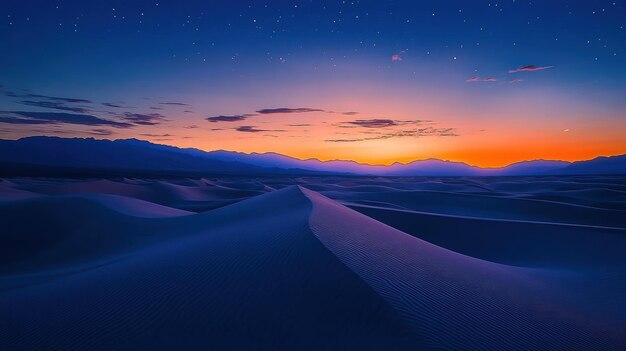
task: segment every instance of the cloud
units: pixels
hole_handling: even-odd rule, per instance
[[[114,133],[110,130],[104,129],[92,129],[92,130],[87,132],[88,134],[100,136],[109,136],[113,134]]]
[[[101,105],[114,108],[130,108],[132,107],[120,105],[115,103],[105,102],[103,103],[101,103]]]
[[[93,101],[85,99],[72,98],[60,97],[56,97],[43,95],[33,94],[25,94],[24,96],[32,98],[41,98],[51,100],[64,102],[71,103],[85,103],[89,104],[93,103]]]
[[[24,105],[57,110],[68,111],[78,113],[85,113],[89,111],[89,109],[84,107],[68,105],[69,104],[92,104],[93,101],[85,99],[58,97],[37,94],[27,93],[18,93],[7,91],[3,94],[8,97],[25,99],[21,101],[17,101],[17,103]]]
[[[163,105],[181,106],[190,106],[189,104],[178,102],[161,102],[158,104]]]
[[[53,101],[69,103],[83,103],[90,104],[94,102],[90,100],[76,98],[58,97],[51,96],[36,94],[29,93],[21,94],[16,93],[14,92],[8,91],[4,93],[5,96],[17,98],[31,98],[51,100]]]
[[[421,128],[406,130],[397,131],[383,134],[381,133],[375,133],[380,135],[357,138],[329,139],[324,142],[335,142],[339,143],[368,141],[394,138],[401,137],[429,137],[433,136],[442,137],[455,137],[460,135],[456,133],[454,128],[444,128],[424,127],[426,128]]]
[[[304,127],[311,126],[311,124],[288,124],[285,126],[298,127]]]
[[[29,130],[30,132],[42,134],[65,134],[76,133],[75,131],[61,130],[50,129],[38,128],[34,128]]]
[[[527,66],[523,66],[507,71],[510,73],[522,72],[529,71],[538,71],[553,68],[556,66],[541,66],[529,65]]]
[[[1,116],[0,114],[0,123],[15,124],[33,125],[44,124],[48,124],[52,123],[50,121],[33,119],[26,119],[7,116]]]
[[[0,116],[0,123],[25,124],[56,124],[60,123],[95,126],[110,126],[118,128],[128,128],[132,127],[132,124],[124,122],[113,121],[86,114],[61,113],[55,112],[41,112],[19,111],[0,111],[0,115],[5,114],[9,116]]]
[[[420,128],[415,130],[407,131],[406,130],[407,136],[435,136],[446,137],[450,136],[455,137],[460,135],[455,132],[454,128],[440,128],[428,127],[426,128]]]
[[[157,134],[143,133],[145,134],[140,134],[141,136],[152,137],[172,137],[173,135],[167,133],[165,134]]]
[[[189,129],[195,129],[199,127],[196,125],[188,125],[190,126],[185,126],[182,128]]]
[[[245,114],[243,115],[222,115],[214,116],[206,118],[209,122],[231,122],[242,121],[248,118],[249,117],[255,115],[253,114]]]
[[[290,108],[282,107],[280,108],[269,108],[257,110],[256,113],[251,113],[235,115],[218,115],[205,118],[210,122],[234,122],[243,121],[250,117],[258,115],[275,114],[303,113],[312,112],[317,112],[336,113],[332,111],[327,111],[322,109],[312,108]],[[354,115],[358,112],[342,112],[342,114],[347,115]]]
[[[7,91],[3,92],[3,94],[8,97],[20,98],[21,97],[25,97],[27,96],[23,96],[11,91]]]
[[[524,81],[523,79],[512,79],[514,80],[510,80],[509,83],[520,83]]]
[[[497,79],[492,77],[487,77],[483,78],[475,76],[466,80],[466,82],[493,82],[497,81]]]
[[[357,127],[374,128],[384,128],[396,126],[411,125],[420,125],[426,123],[432,123],[432,120],[395,120],[383,118],[376,118],[374,119],[359,119],[351,121],[343,122],[339,123],[338,127],[345,128],[353,128]]]
[[[122,118],[125,120],[138,125],[157,125],[166,120],[165,116],[158,113],[145,114],[133,113],[125,112]]]
[[[52,101],[40,101],[24,100],[17,103],[25,105],[51,109],[56,109],[65,111],[69,111],[79,113],[84,113],[90,111],[86,108],[78,107],[68,106],[60,102]]]
[[[346,112],[342,112],[343,115],[355,115],[359,113],[357,112],[350,111]]]
[[[321,109],[307,108],[271,108],[269,109],[263,109],[256,111],[257,113],[262,114],[268,114],[289,113],[295,113],[316,112],[323,112],[325,111]]]
[[[394,54],[391,56],[391,60],[394,61],[402,61],[402,56],[401,58],[400,54]]]
[[[354,121],[344,122],[346,123],[355,125],[368,128],[382,128],[391,126],[395,126],[397,125],[396,121],[389,119],[370,119],[366,120],[360,119]]]
[[[285,130],[274,130],[258,129],[254,126],[241,126],[234,129],[237,130],[235,131],[252,133],[265,132],[285,132]]]

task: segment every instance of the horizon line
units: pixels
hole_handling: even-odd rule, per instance
[[[507,164],[503,166],[495,167],[485,167],[467,163],[469,162],[432,157],[421,159],[416,159],[406,162],[395,161],[389,164],[373,164],[365,162],[360,162],[355,160],[337,159],[329,159],[323,160],[315,157],[305,158],[301,158],[273,151],[259,152],[255,151],[251,152],[247,152],[234,150],[218,149],[207,150],[196,147],[180,147],[175,145],[158,143],[143,139],[135,138],[116,138],[116,139],[89,137],[65,137],[45,135],[33,135],[14,139],[8,139],[0,138],[0,140],[11,140],[15,141],[23,139],[35,138],[40,137],[62,139],[80,139],[85,140],[89,139],[98,140],[104,140],[113,142],[118,141],[122,141],[135,140],[149,143],[153,145],[157,145],[171,147],[183,150],[195,150],[207,153],[221,151],[249,155],[260,155],[273,154],[289,158],[300,161],[316,161],[324,163],[331,162],[347,162],[356,163],[357,165],[375,167],[390,167],[397,164],[402,165],[406,165],[421,161],[436,160],[446,162],[463,164],[468,166],[485,170],[490,170],[503,169],[516,164],[527,162],[543,161],[552,162],[565,162],[569,164],[577,162],[589,161],[603,157],[613,157],[626,155],[626,152],[609,155],[599,155],[586,159],[580,159],[572,161],[553,159],[538,158],[532,159],[525,159]]]

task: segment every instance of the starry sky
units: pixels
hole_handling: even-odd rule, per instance
[[[502,166],[522,160],[541,159],[578,160],[626,152],[626,0],[617,1],[316,1],[59,1],[2,0],[0,10],[0,139],[13,139],[34,135],[111,139],[136,138],[164,144],[208,150],[224,149],[245,152],[276,152],[299,158],[344,159],[373,164],[385,164],[431,158],[461,161],[480,166]]]

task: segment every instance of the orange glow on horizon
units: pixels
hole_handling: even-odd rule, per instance
[[[481,167],[501,167],[517,162],[537,159],[575,161],[626,153],[626,138],[622,135],[626,127],[626,120],[617,109],[612,110],[569,95],[552,92],[526,94],[518,93],[491,101],[475,101],[469,97],[443,91],[422,89],[381,93],[376,85],[359,84],[353,92],[342,85],[332,86],[321,92],[315,86],[302,88],[297,92],[310,97],[307,104],[294,102],[286,106],[320,107],[310,112],[261,114],[243,97],[226,101],[227,108],[213,113],[175,114],[160,126],[135,126],[131,128],[111,128],[112,135],[94,135],[89,127],[59,124],[51,126],[48,135],[67,137],[92,137],[104,139],[138,138],[156,143],[208,151],[221,149],[249,153],[273,152],[300,159],[347,160],[376,165],[389,165],[396,162],[404,163],[431,158],[460,162]],[[240,121],[207,121],[207,115],[236,115],[251,114]],[[15,126],[11,138],[39,135],[29,126]],[[194,103],[201,111],[212,108],[199,95]],[[301,99],[298,94],[287,92],[280,99]],[[279,106],[277,102],[267,106]]]

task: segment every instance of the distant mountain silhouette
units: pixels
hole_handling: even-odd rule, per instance
[[[264,167],[295,168],[317,171],[392,176],[465,176],[539,174],[546,171],[556,170],[570,164],[565,161],[552,161],[540,160],[519,162],[503,168],[482,168],[459,162],[446,161],[438,159],[417,160],[406,164],[397,163],[387,166],[362,164],[352,161],[335,160],[331,161],[321,161],[317,159],[302,160],[275,153],[253,153],[249,154],[221,150],[208,152],[213,158],[225,161],[238,162]]]
[[[492,169],[492,171],[498,173],[498,175],[512,175],[535,174],[543,174],[562,169],[571,164],[567,161],[547,160],[533,160],[531,161],[525,161],[514,163],[502,168]]]
[[[18,164],[79,168],[84,169],[110,169],[156,171],[170,171],[217,174],[283,174],[288,173],[281,169],[273,167],[258,167],[253,165],[234,162],[223,161],[207,157],[205,152],[194,149],[182,149],[170,146],[155,144],[145,141],[135,139],[115,140],[98,140],[91,138],[64,138],[39,136],[23,138],[18,140],[0,140],[0,161]],[[308,173],[302,169],[299,173]]]
[[[626,155],[618,155],[620,156],[603,157],[605,156],[598,157],[591,160],[574,162],[557,171],[561,174],[626,174]]]
[[[23,138],[18,140],[0,140],[0,162],[33,166],[48,166],[103,170],[109,169],[126,170],[191,172],[192,173],[273,175],[342,174],[391,176],[504,176],[527,175],[588,174],[626,174],[626,155],[609,157],[599,157],[593,160],[570,163],[565,161],[537,160],[519,162],[500,168],[481,168],[464,163],[432,159],[414,161],[406,164],[396,163],[388,166],[360,164],[353,161],[322,161],[315,159],[302,160],[275,153],[253,153],[249,154],[222,150],[207,152],[196,149],[186,149],[152,143],[136,139],[110,140],[99,140],[91,138],[66,138],[40,136]]]

